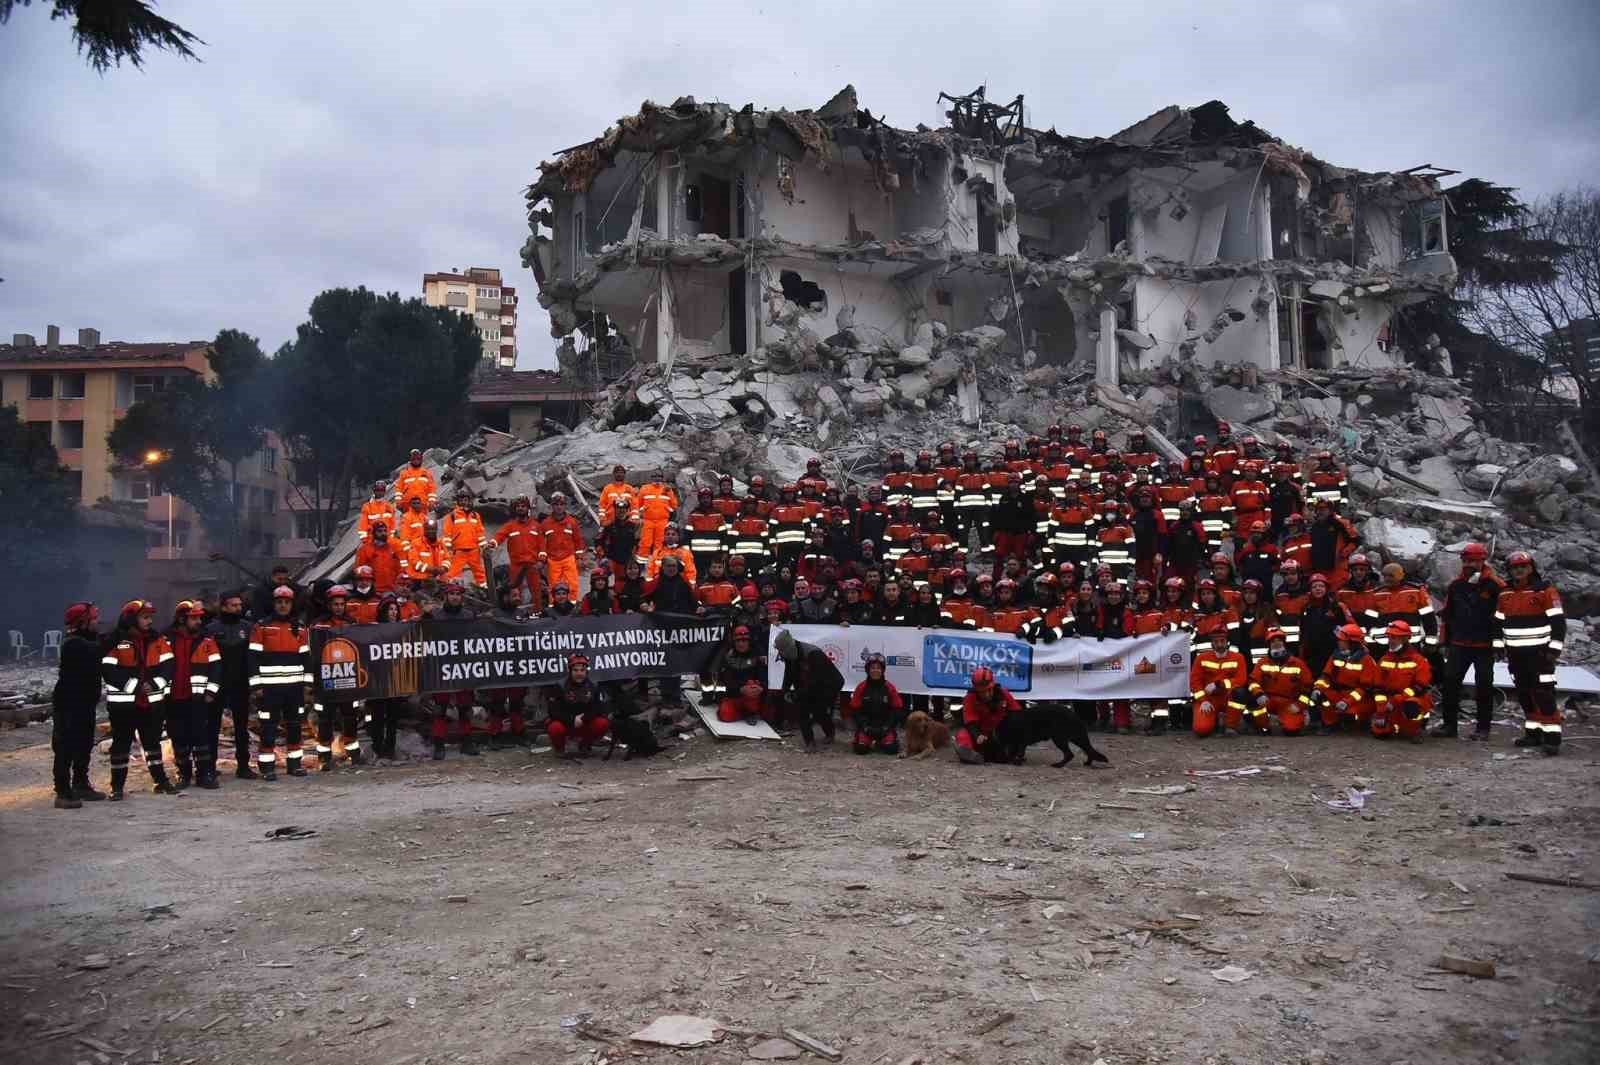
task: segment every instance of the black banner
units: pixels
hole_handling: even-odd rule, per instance
[[[356,699],[400,697],[413,694],[470,689],[557,685],[565,678],[567,658],[578,652],[590,658],[590,678],[600,681],[700,673],[708,665],[727,628],[723,620],[664,614],[626,614],[517,622],[495,618],[436,620],[312,630],[310,650],[316,689],[327,695]]]

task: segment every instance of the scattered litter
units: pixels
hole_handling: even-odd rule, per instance
[[[1244,982],[1252,978],[1254,974],[1248,970],[1236,965],[1230,965],[1209,971],[1210,975],[1218,981],[1231,984],[1236,984]]]
[[[1553,886],[1557,886],[1593,890],[1600,890],[1600,885],[1590,883],[1573,878],[1560,878],[1541,875],[1515,872],[1505,872],[1506,878],[1518,881]]]
[[[1052,920],[1057,916],[1064,912],[1064,907],[1058,904],[1052,904],[1042,909],[1042,915],[1045,920]]]
[[[446,896],[444,900],[448,903],[465,903],[469,900],[469,896],[464,894],[452,894]]]
[[[365,932],[364,927],[356,927],[346,936],[346,943],[354,943],[358,941],[364,936]]]
[[[1234,778],[1254,776],[1264,772],[1283,773],[1291,772],[1288,766],[1269,765],[1267,766],[1250,766],[1231,769],[1211,770],[1200,770],[1190,769],[1185,771],[1188,776],[1210,778]]]
[[[592,1019],[593,1015],[592,1011],[586,1011],[576,1014],[563,1016],[560,1020],[560,1026],[564,1029],[572,1029],[580,1027],[586,1024]]]
[[[835,1048],[797,1029],[791,1028],[785,1028],[781,1031],[783,1036],[807,1050],[830,1060],[837,1060],[842,1057],[842,1052]]]
[[[272,841],[283,840],[299,840],[313,837],[318,834],[316,829],[293,825],[289,825],[273,829],[265,833],[265,838]]]
[[[1447,971],[1484,979],[1493,979],[1496,975],[1496,967],[1494,961],[1466,958],[1442,954],[1437,964],[1437,968]]]
[[[920,860],[928,856],[928,852],[912,850],[907,852],[904,856],[907,860],[912,861]]]
[[[908,926],[916,921],[916,916],[912,914],[903,914],[894,918],[891,924],[896,927],[901,927]]]
[[[147,907],[143,910],[145,922],[149,922],[164,917],[176,918],[177,915],[171,904],[158,904]]]
[[[78,962],[76,967],[81,970],[99,970],[109,968],[111,962],[109,957],[103,953],[92,953],[85,956]]]
[[[1504,826],[1508,823],[1499,818],[1480,814],[1474,814],[1467,822],[1468,827],[1481,827],[1486,826],[1495,827]]]
[[[972,1031],[972,1036],[979,1037],[986,1035],[1007,1024],[1014,1020],[1016,1015],[1012,1012],[1007,1011],[980,1025]]]
[[[1100,802],[1096,802],[1096,808],[1102,809],[1128,811],[1137,811],[1139,807],[1127,804]]]
[[[1197,787],[1192,784],[1176,784],[1170,785],[1139,788],[1127,788],[1121,789],[1123,794],[1138,795],[1170,796],[1195,791]]]
[[[1163,984],[1169,986],[1177,983],[1177,978],[1171,975],[1163,977]]]
[[[1362,790],[1355,787],[1348,787],[1346,791],[1346,797],[1341,799],[1323,799],[1311,792],[1311,797],[1318,802],[1332,809],[1347,812],[1364,810],[1366,799],[1376,793],[1372,790]]]
[[[647,1026],[629,1036],[631,1041],[680,1048],[690,1048],[703,1046],[722,1041],[726,1031],[715,1021],[708,1018],[686,1015],[667,1015],[658,1018]],[[562,1022],[563,1027],[568,1027],[565,1017]]]
[[[294,967],[292,962],[260,962],[257,967],[273,969],[285,969]]]
[[[1137,841],[1146,839],[1147,834],[1144,832],[1129,832],[1128,839]]]

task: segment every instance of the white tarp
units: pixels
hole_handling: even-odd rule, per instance
[[[1600,678],[1584,667],[1558,665],[1555,670],[1556,682],[1556,689],[1558,693],[1593,695],[1600,694]],[[1497,662],[1494,667],[1494,683],[1497,688],[1514,691],[1514,685],[1508,666],[1505,662]]]
[[[847,691],[866,678],[864,663],[870,653],[885,655],[888,679],[902,693],[949,695],[966,691],[972,670],[985,665],[993,670],[1000,684],[1022,700],[1158,699],[1188,696],[1189,648],[1187,633],[1154,634],[1126,639],[1071,639],[1033,645],[1009,635],[958,630],[868,626],[795,625],[785,627],[797,640],[823,648],[844,676]],[[773,643],[769,648],[769,686],[781,686],[784,668]],[[773,629],[773,641],[782,628]]]

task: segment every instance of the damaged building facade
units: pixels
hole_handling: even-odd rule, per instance
[[[648,103],[598,138],[547,161],[527,193],[531,234],[524,248],[568,370],[587,353],[626,350],[645,365],[728,354],[752,356],[776,369],[836,367],[852,404],[918,400],[922,391],[957,385],[964,347],[998,347],[1030,367],[1092,372],[1098,382],[1116,385],[1124,374],[1224,363],[1274,369],[1384,368],[1405,361],[1388,328],[1396,308],[1450,291],[1456,281],[1435,170],[1371,173],[1328,164],[1249,123],[1236,122],[1222,103],[1167,108],[1110,137],[1076,137],[1025,126],[1021,98],[1003,107],[976,94],[950,98],[945,129],[896,130],[873,116],[848,87],[817,110],[763,110],[683,99],[665,108]],[[916,375],[906,388],[886,389],[881,363]],[[943,371],[916,373],[948,349]]]

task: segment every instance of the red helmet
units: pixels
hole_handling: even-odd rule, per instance
[[[1135,593],[1142,591],[1149,591],[1153,592],[1154,586],[1152,582],[1146,579],[1141,578],[1136,581],[1134,587]]]
[[[1340,626],[1335,633],[1339,639],[1360,643],[1365,641],[1366,634],[1361,626],[1352,623]]]
[[[1303,526],[1306,522],[1304,515],[1298,512],[1289,514],[1286,521],[1289,526]]]
[[[895,449],[890,451],[888,457],[891,462],[899,461],[903,461],[905,454],[902,450]]]
[[[1220,420],[1217,423],[1217,428],[1219,435],[1224,434],[1231,434],[1231,426],[1229,422]]]
[[[955,449],[955,445],[953,441],[944,441],[939,444],[938,449],[941,455],[948,453],[954,453]]]
[[[1062,425],[1058,423],[1053,423],[1047,427],[1047,437],[1058,437],[1062,435],[1063,431]]]
[[[1352,568],[1359,566],[1370,568],[1370,559],[1363,553],[1358,552],[1348,556],[1347,565]]]
[[[1208,438],[1203,435],[1196,435],[1193,439],[1192,443],[1195,448],[1202,449],[1208,446]]]
[[[1532,566],[1534,561],[1528,552],[1521,550],[1510,553],[1507,557],[1507,566],[1527,565]]]
[[[1386,636],[1392,638],[1398,637],[1409,641],[1413,634],[1411,626],[1406,620],[1398,619],[1389,624],[1385,630]]]
[[[591,574],[591,583],[597,580],[608,581],[611,575],[609,567],[602,565],[596,567]]]
[[[1037,436],[1030,436],[1026,438],[1025,446],[1031,449],[1035,449],[1042,446],[1042,440]]]
[[[1220,563],[1226,564],[1232,567],[1232,559],[1226,553],[1218,551],[1211,556],[1210,561],[1213,565]]]
[[[1464,561],[1484,562],[1489,557],[1487,549],[1483,544],[1474,542],[1468,544],[1462,549],[1461,556]]]
[[[753,476],[750,481],[750,485],[752,489],[760,489],[765,487],[765,478],[758,474]]]
[[[94,604],[89,602],[78,602],[69,607],[65,612],[64,623],[66,628],[71,629],[87,623],[95,609]]]
[[[295,597],[295,593],[289,586],[278,586],[273,593],[273,599],[286,599],[293,600]],[[149,603],[144,605],[153,613],[153,607],[149,607]],[[124,607],[124,613],[128,609]]]
[[[1292,446],[1288,441],[1280,440],[1275,445],[1275,449],[1281,453],[1292,452]]]
[[[567,667],[569,672],[573,666],[581,665],[587,668],[591,664],[588,656],[582,653],[575,653],[570,655],[567,661]]]
[[[1281,564],[1280,572],[1284,574],[1298,574],[1301,570],[1301,565],[1296,559],[1288,559]]]
[[[1067,428],[1067,433],[1069,437],[1076,436],[1081,436],[1083,430],[1081,425],[1075,424],[1069,424]]]
[[[386,487],[386,483],[382,480],[375,480],[372,486],[374,493],[382,493]]]
[[[740,624],[733,627],[731,635],[733,639],[749,639],[751,636],[751,630],[748,625]]]
[[[971,675],[971,686],[980,691],[988,689],[993,686],[995,679],[992,669],[985,666],[978,666]]]
[[[560,492],[555,492],[550,497],[551,506],[561,505],[565,505],[566,501],[566,497],[564,493]]]
[[[334,585],[327,590],[325,597],[328,601],[337,598],[349,598],[349,589],[343,585]]]
[[[807,460],[806,465],[807,469],[820,469],[822,464],[820,458],[813,457],[813,458]]]
[[[718,477],[719,485],[727,485],[731,486],[733,482],[731,475],[723,474]]]
[[[1091,437],[1092,441],[1103,442],[1108,439],[1106,432],[1100,429],[1097,429],[1092,432]]]
[[[930,461],[930,463],[933,457],[932,452],[925,450],[920,450],[917,455],[917,462]]]
[[[1186,587],[1186,582],[1183,578],[1174,576],[1167,578],[1164,582],[1164,587],[1169,590],[1174,590],[1183,591]],[[1215,582],[1211,582],[1214,587]]]
[[[788,606],[787,602],[781,599],[773,599],[766,602],[764,607],[766,611],[770,613],[776,611],[781,615],[787,615]]]
[[[1214,592],[1218,589],[1216,581],[1210,578],[1202,578],[1197,585],[1197,591],[1201,591],[1210,590]]]
[[[1104,586],[1103,591],[1108,596],[1113,594],[1120,596],[1124,594],[1125,590],[1121,580],[1113,580]]]
[[[1017,588],[1016,582],[1009,577],[1004,577],[995,583],[995,591],[998,592],[1007,590],[1015,592]]]
[[[369,565],[362,565],[355,568],[355,576],[359,579],[365,578],[370,580],[374,575],[373,568]]]
[[[192,613],[204,614],[204,607],[198,602],[191,600],[182,600],[175,605],[174,616],[175,621],[182,621]]]
[[[1264,534],[1270,530],[1267,522],[1263,520],[1256,520],[1251,524],[1250,529],[1251,534],[1259,533]]]
[[[750,600],[755,600],[759,598],[759,590],[755,584],[751,583],[746,583],[740,590],[740,594],[742,598]]]
[[[1330,581],[1327,575],[1322,573],[1315,573],[1310,577],[1308,582],[1311,587],[1315,587],[1317,584],[1321,584],[1325,587],[1329,585]]]
[[[980,585],[987,584],[993,584],[994,580],[991,574],[987,573],[980,573],[976,578],[975,584],[976,583]]]
[[[1281,627],[1273,626],[1268,629],[1266,633],[1266,638],[1269,643],[1275,640],[1287,640],[1287,634]]]
[[[714,497],[714,491],[709,487],[703,487],[698,490],[697,496],[703,499],[709,499]]]
[[[1076,567],[1071,561],[1063,561],[1058,567],[1058,572],[1063,575],[1068,582],[1072,582],[1071,581],[1076,572]]]
[[[1241,586],[1241,590],[1248,591],[1253,590],[1259,593],[1263,588],[1262,582],[1256,579],[1252,578],[1244,581]]]
[[[1034,578],[1034,584],[1035,588],[1044,587],[1055,588],[1059,582],[1056,575],[1047,571]]]
[[[1331,462],[1333,458],[1331,451],[1322,450],[1315,453],[1314,459],[1319,462]]]

